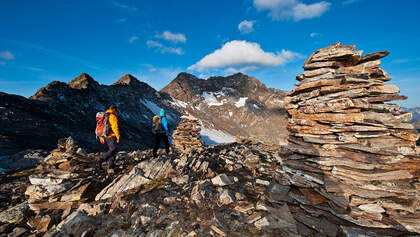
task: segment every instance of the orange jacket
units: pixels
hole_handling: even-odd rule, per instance
[[[111,110],[107,110],[106,113],[110,113],[108,122],[109,120],[110,128],[111,128],[107,137],[109,138],[113,137],[117,137],[115,138],[120,139],[120,136],[118,122],[117,114],[112,112]],[[102,140],[103,140],[103,137],[99,138]]]

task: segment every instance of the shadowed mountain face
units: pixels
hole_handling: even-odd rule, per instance
[[[215,140],[226,141],[234,140],[234,136],[256,137],[267,142],[278,142],[281,135],[287,134],[285,127],[287,121],[283,105],[284,91],[268,88],[262,83],[254,77],[250,77],[240,73],[227,77],[214,77],[204,80],[187,73],[180,73],[173,81],[160,91],[169,94],[173,99],[172,104],[176,106],[183,113],[188,113],[201,120],[203,126],[201,134],[205,142],[210,143]]]
[[[161,96],[151,87],[130,75],[126,75],[110,86],[101,85],[95,81],[87,74],[83,73],[68,83],[58,82],[56,81],[41,89],[29,99],[19,96],[0,93],[0,113],[2,118],[0,129],[1,140],[0,147],[3,155],[24,149],[33,148],[49,149],[55,147],[57,139],[69,136],[73,136],[78,144],[90,151],[96,151],[104,149],[95,138],[94,132],[96,123],[95,116],[98,111],[104,111],[112,104],[116,104],[118,108],[119,122],[122,137],[121,148],[129,150],[145,148],[152,146],[150,122],[154,114],[158,113],[161,107],[165,107],[161,102]],[[175,128],[179,117],[177,111],[170,108],[167,108],[169,125]]]

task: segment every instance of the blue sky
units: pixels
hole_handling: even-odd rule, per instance
[[[172,80],[179,72],[186,71],[201,77],[217,75],[228,75],[238,71],[255,76],[268,86],[286,90],[292,90],[295,76],[302,72],[302,63],[314,50],[340,41],[344,44],[353,44],[366,53],[384,50],[390,51],[390,55],[382,60],[382,67],[400,88],[402,94],[409,96],[409,100],[399,103],[407,107],[420,106],[420,26],[419,1],[407,0],[256,0],[188,0],[168,1],[100,0],[44,0],[40,1],[20,0],[2,0],[0,4],[0,91],[30,97],[39,88],[54,80],[67,82],[84,71],[103,84],[111,84],[124,74],[129,73],[148,83],[156,89],[160,89]]]

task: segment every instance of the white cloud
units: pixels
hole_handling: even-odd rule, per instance
[[[291,51],[285,50],[275,53],[263,51],[258,43],[234,40],[236,41],[231,41],[224,44],[221,49],[218,49],[202,58],[201,60],[188,68],[189,70],[204,71],[209,69],[213,69],[231,67],[239,67],[243,69],[254,69],[263,67],[280,66],[300,56],[299,54]]]
[[[238,70],[232,67],[230,67],[224,70],[225,75],[226,74],[234,74],[240,72]]]
[[[96,64],[77,57],[72,56],[62,52],[46,48],[42,46],[27,42],[23,41],[19,41],[13,40],[14,41],[9,41],[10,43],[26,49],[37,51],[38,53],[61,60],[64,60],[68,62],[86,67],[96,70],[103,70],[105,69],[101,66]]]
[[[251,21],[245,20],[241,22],[240,22],[238,26],[239,31],[244,34],[246,34],[250,33],[254,31],[254,25],[255,21]]]
[[[172,33],[169,31],[165,31],[161,34],[156,34],[155,37],[158,38],[162,38],[168,41],[175,42],[173,43],[177,43],[179,42],[184,43],[186,42],[186,38],[184,34],[180,33]]]
[[[0,52],[0,58],[7,60],[14,60],[15,58],[15,56],[9,51],[2,51],[4,52]]]
[[[310,37],[313,38],[321,36],[322,34],[316,32],[312,32],[311,34],[310,32]]]
[[[27,66],[23,66],[25,67],[21,67],[24,69],[37,72],[42,72],[46,70],[40,68]]]
[[[298,21],[304,19],[311,18],[315,18],[320,16],[328,10],[331,4],[327,2],[323,1],[321,2],[308,5],[301,3],[297,5],[293,8],[293,17],[295,21]]]
[[[344,5],[346,5],[358,2],[361,0],[346,0],[341,3]]]
[[[229,38],[227,37],[222,37],[221,35],[217,35],[216,38],[219,39],[217,40],[221,42],[221,44],[223,44],[229,41]]]
[[[203,79],[207,79],[211,77],[210,75],[205,74],[201,73],[203,74],[199,74],[198,78]]]
[[[175,78],[180,72],[185,71],[185,69],[178,67],[161,67],[159,68],[155,68],[156,70],[151,71],[147,69],[139,71],[138,74],[141,75],[139,78],[140,79],[148,84],[157,90],[161,90],[164,87]]]
[[[115,20],[115,23],[122,23],[127,22],[128,18],[122,18]]]
[[[142,67],[147,68],[149,72],[155,72],[157,69],[151,64],[141,64]]]
[[[270,16],[273,20],[277,20],[292,19],[295,21],[299,21],[305,19],[315,18],[320,16],[326,12],[330,8],[331,3],[324,1],[319,2],[310,4],[303,3],[298,0],[254,0],[254,5],[259,11],[268,10]]]
[[[248,66],[240,68],[241,73],[242,72],[253,71],[257,69],[258,69],[258,67],[253,65],[249,65],[251,66]]]
[[[114,6],[122,9],[133,11],[138,11],[138,8],[136,7],[124,4],[118,1],[113,0],[109,0],[109,3]]]
[[[139,38],[138,36],[133,36],[128,39],[130,40],[128,40],[130,44],[132,44],[136,41],[140,39]]]
[[[168,53],[172,53],[176,54],[181,55],[183,54],[183,50],[179,47],[176,48],[172,47],[168,47],[159,42],[151,40],[148,40],[146,43],[149,48],[154,48],[158,51],[163,54]]]

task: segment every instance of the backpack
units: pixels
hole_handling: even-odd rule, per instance
[[[153,122],[152,127],[153,132],[157,132],[163,130],[162,127],[161,121],[161,117],[157,115],[156,114],[153,118]]]
[[[103,137],[107,137],[108,134],[110,129],[109,120],[109,113],[102,112],[98,112],[96,115],[96,119],[97,123],[95,132],[96,136],[96,138]]]

